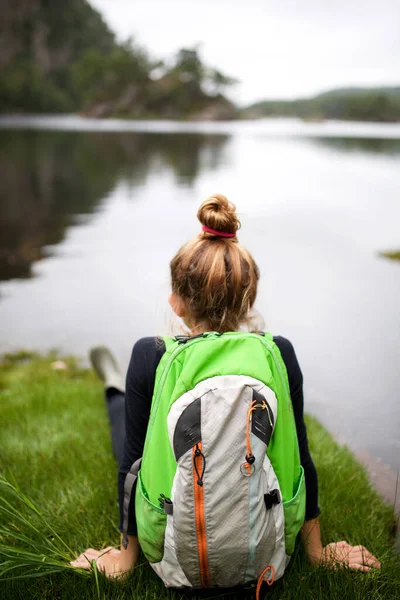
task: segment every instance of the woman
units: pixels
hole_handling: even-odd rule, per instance
[[[258,279],[258,269],[252,257],[238,242],[236,233],[240,225],[234,207],[224,196],[217,194],[203,203],[198,212],[203,231],[194,239],[181,248],[171,263],[172,292],[169,301],[174,313],[184,321],[192,337],[210,331],[220,332],[237,331],[249,322],[249,312],[255,302]],[[110,420],[113,449],[119,465],[119,478],[118,482],[121,532],[123,521],[124,483],[132,464],[142,456],[154,390],[157,368],[166,349],[164,340],[157,338],[144,338],[135,343],[126,379],[126,394],[115,360],[106,348],[96,348],[91,353],[92,365],[104,382],[108,412]],[[351,545],[343,541],[322,546],[319,522],[318,487],[317,473],[309,451],[303,412],[303,377],[293,347],[287,339],[277,336],[272,339],[279,350],[287,372],[299,447],[301,464],[304,470],[306,489],[306,504],[305,519],[301,532],[307,554],[312,564],[343,565],[366,572],[380,567],[379,561],[364,547]],[[109,576],[124,574],[135,566],[140,549],[137,534],[134,503],[130,502],[128,528],[128,545],[122,544],[120,550],[109,548],[98,551],[90,548],[71,563],[75,567],[90,568],[90,561],[95,559],[98,567]]]

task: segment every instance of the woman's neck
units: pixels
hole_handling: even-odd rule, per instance
[[[209,327],[206,323],[202,322],[204,323],[198,323],[190,327],[190,335],[193,336],[210,331]]]

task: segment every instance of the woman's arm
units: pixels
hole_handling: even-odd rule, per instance
[[[313,564],[318,564],[318,558],[322,556],[323,550],[319,521],[318,517],[311,520],[305,521],[301,530],[301,535],[304,546],[308,557]]]
[[[105,572],[106,575],[110,577],[121,576],[128,574],[134,567],[136,565],[140,550],[140,548],[137,536],[128,535],[128,544],[126,550],[122,544],[122,534],[121,539],[120,550],[113,550],[100,556],[96,561],[97,567]]]
[[[126,434],[122,464],[119,467],[118,483],[120,514],[120,531],[122,531],[123,515],[124,484],[126,475],[134,462],[142,456],[147,429],[154,386],[156,370],[166,346],[154,338],[143,338],[136,343],[133,349],[126,379],[125,410],[125,422]],[[89,569],[92,560],[96,560],[98,568],[105,571],[106,575],[110,577],[122,575],[130,571],[136,564],[140,549],[136,531],[136,523],[134,506],[135,486],[133,489],[129,508],[128,531],[128,544],[126,550],[122,545],[122,535],[120,550],[110,547],[100,550],[89,548],[70,564],[75,567]]]
[[[320,514],[320,510],[318,500],[318,478],[316,469],[309,450],[306,426],[304,420],[303,376],[293,347],[290,341],[285,338],[279,336],[274,338],[274,341],[278,347],[286,367],[295,422],[298,441],[301,464],[304,470],[306,493],[306,512],[305,516],[306,520],[313,520]]]
[[[128,536],[128,545],[126,549],[122,546],[122,534],[121,536],[120,553],[119,568],[122,573],[128,572],[133,569],[137,562],[140,550],[140,546],[137,536]]]
[[[306,494],[306,519],[302,528],[302,538],[307,555],[312,564],[317,565],[322,563],[331,566],[346,565],[350,568],[363,571],[369,571],[371,567],[380,568],[380,563],[364,546],[352,546],[345,541],[334,542],[323,547],[318,516],[320,512],[318,501],[318,476],[312,458],[309,451],[307,434],[304,416],[303,376],[292,344],[287,339],[277,336],[274,340],[280,351],[287,370],[291,397],[299,445],[300,459],[305,472]]]

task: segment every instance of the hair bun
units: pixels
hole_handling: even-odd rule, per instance
[[[201,224],[206,227],[225,233],[235,234],[241,225],[236,213],[236,208],[223,194],[215,194],[204,201],[201,205],[198,211],[197,216]]]

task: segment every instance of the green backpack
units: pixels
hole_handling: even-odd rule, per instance
[[[150,417],[142,459],[134,464],[125,481],[124,545],[128,544],[126,534],[130,496],[133,484],[138,479],[135,501],[139,543],[150,564],[168,587],[227,587],[241,585],[258,579],[267,567],[273,567],[274,579],[281,577],[294,550],[295,540],[305,518],[305,486],[285,365],[271,334],[255,334],[236,332],[220,334],[212,332],[193,337],[165,338],[167,348],[158,366]]]

